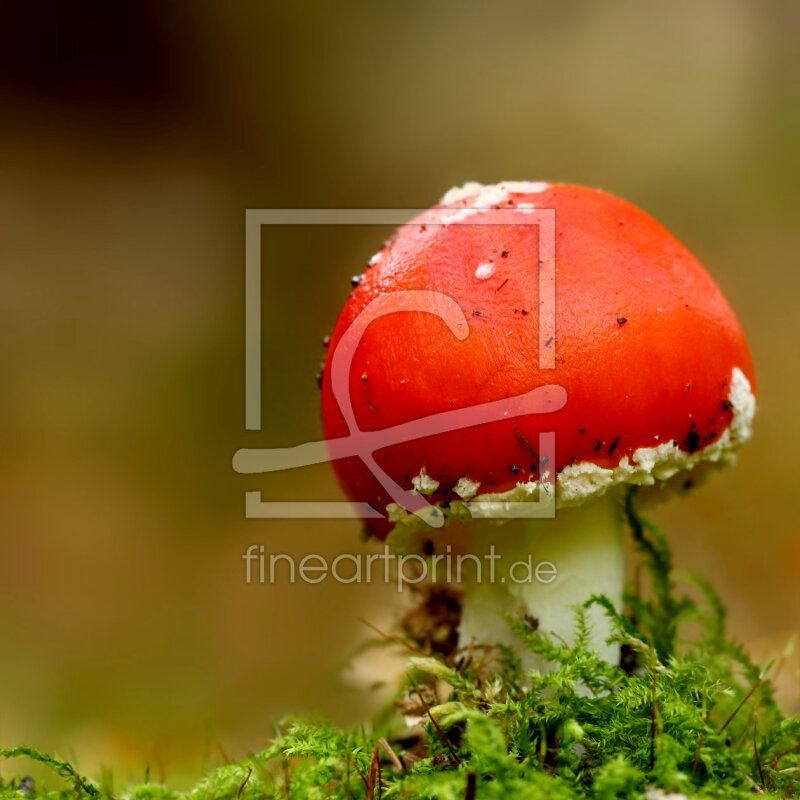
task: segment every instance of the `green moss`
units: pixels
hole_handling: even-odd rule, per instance
[[[188,792],[178,794],[161,785],[144,784],[120,795],[125,800],[225,800],[345,798],[427,798],[438,800],[529,798],[561,800],[659,797],[659,790],[701,798],[745,798],[757,793],[779,798],[800,796],[800,718],[785,716],[775,701],[767,667],[756,665],[726,633],[724,605],[703,580],[674,576],[669,549],[662,532],[636,514],[630,494],[626,509],[631,532],[651,576],[648,597],[627,593],[625,614],[602,596],[588,602],[602,606],[614,625],[613,639],[625,648],[627,669],[601,661],[590,649],[585,607],[575,611],[576,640],[572,648],[532,628],[524,619],[507,620],[525,645],[553,665],[551,672],[521,674],[519,660],[510,649],[491,660],[496,671],[487,674],[487,660],[415,656],[409,660],[408,679],[398,702],[405,712],[424,720],[418,731],[401,733],[398,715],[385,715],[369,729],[345,731],[326,723],[291,719],[269,749],[250,758],[214,770]],[[76,773],[69,763],[23,747],[0,751],[7,758],[24,756],[46,764],[65,780],[62,789],[51,791],[15,780],[0,782],[0,799],[110,797],[112,791]],[[443,684],[453,688],[446,700],[440,695]],[[691,589],[703,598],[700,603],[684,592]]]

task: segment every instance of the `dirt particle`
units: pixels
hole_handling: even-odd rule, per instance
[[[700,440],[699,436],[695,430],[691,429],[689,430],[686,440],[687,447],[690,454],[695,452],[699,446]]]
[[[627,322],[627,318],[623,317],[618,317],[617,320],[618,326],[620,327],[624,326]]]
[[[636,671],[639,666],[639,657],[635,649],[627,644],[623,644],[620,649],[620,667],[627,675],[631,675]]]
[[[401,628],[411,640],[427,651],[446,656],[454,655],[458,646],[458,629],[461,618],[461,592],[442,583],[430,582],[411,586],[415,596],[415,601],[413,606],[401,621]]]
[[[610,456],[613,454],[618,445],[622,435],[618,435],[610,445],[609,447],[608,454]]]
[[[534,616],[530,614],[526,613],[521,615],[520,619],[524,624],[529,631],[534,632],[538,630],[540,626],[539,620]]]

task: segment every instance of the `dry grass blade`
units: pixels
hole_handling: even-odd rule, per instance
[[[403,765],[391,746],[385,738],[381,738],[377,741],[384,750],[398,773],[400,773],[404,771]]]

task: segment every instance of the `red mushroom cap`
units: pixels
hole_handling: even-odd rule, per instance
[[[422,491],[443,508],[460,498],[466,478],[478,494],[507,492],[541,477],[534,446],[541,431],[555,431],[559,502],[578,503],[619,483],[654,483],[701,461],[719,461],[749,436],[754,407],[752,359],[740,325],[717,285],[696,258],[654,219],[629,203],[599,190],[560,184],[505,183],[486,187],[474,183],[448,193],[439,204],[401,228],[374,258],[346,301],[331,336],[322,383],[322,416],[327,440],[351,433],[331,386],[331,361],[345,331],[371,301],[383,294],[405,290],[433,290],[453,299],[467,320],[468,334],[459,339],[436,314],[411,311],[381,315],[365,328],[352,355],[348,387],[353,417],[362,431],[378,431],[434,414],[522,395],[538,386],[556,384],[566,389],[567,403],[556,412],[505,419],[398,443],[375,452],[375,461],[398,485]],[[541,369],[538,363],[539,227],[525,218],[530,209],[556,209],[556,276],[555,369]],[[334,469],[347,495],[384,513],[392,501],[372,470],[357,456],[334,461]],[[383,538],[392,524],[382,520],[369,523],[371,532]]]

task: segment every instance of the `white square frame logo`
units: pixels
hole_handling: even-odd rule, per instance
[[[424,212],[420,209],[246,209],[245,232],[245,430],[261,431],[262,393],[262,309],[261,298],[263,261],[262,246],[262,226],[352,225],[400,227],[411,224],[410,220]],[[473,222],[466,220],[425,224],[470,226],[500,225],[505,226],[533,225],[539,227],[538,280],[538,365],[540,370],[554,370],[556,357],[556,214],[553,208],[510,208],[493,209],[492,222]],[[324,519],[339,518],[384,519],[384,514],[366,503],[353,503],[346,501],[263,501],[261,491],[245,491],[245,517],[256,519]],[[536,500],[498,503],[475,501],[465,503],[473,518],[542,518],[555,516],[555,432],[540,432],[538,445],[542,464],[551,463],[548,480],[540,473],[539,485],[543,490]],[[327,441],[305,443],[292,448],[240,448],[233,457],[233,468],[241,474],[262,474],[323,462],[331,459]],[[441,207],[442,211],[463,209]]]

